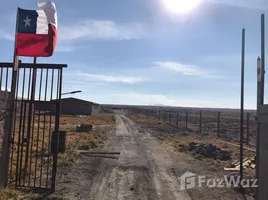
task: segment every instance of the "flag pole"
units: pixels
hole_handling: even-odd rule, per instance
[[[17,34],[18,27],[19,11],[19,7],[17,7],[17,11],[16,22],[15,35],[14,50],[13,58],[14,68],[12,68],[16,71],[17,71],[19,62],[17,61],[19,61],[19,57],[17,56],[16,55],[16,50]]]
[[[15,32],[14,52],[13,57],[13,61],[14,65],[12,71],[11,90],[10,95],[8,95],[7,105],[8,105],[9,112],[6,118],[5,119],[5,126],[9,127],[8,128],[7,130],[7,134],[4,134],[3,147],[3,158],[4,162],[2,163],[5,163],[3,167],[4,181],[4,186],[7,186],[8,182],[9,159],[10,149],[10,145],[12,141],[12,137],[14,128],[14,118],[15,106],[16,106],[15,102],[15,98],[17,81],[17,74],[19,62],[19,58],[16,54],[16,50],[17,32],[18,28],[19,8],[17,7],[16,25]]]

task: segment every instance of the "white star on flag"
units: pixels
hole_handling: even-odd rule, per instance
[[[25,27],[30,26],[31,27],[30,23],[31,19],[28,18],[28,15],[25,20],[23,20],[25,23]]]

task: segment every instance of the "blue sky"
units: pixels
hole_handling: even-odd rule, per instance
[[[54,0],[58,13],[58,42],[55,54],[48,58],[38,58],[38,62],[63,63],[68,64],[68,68],[64,70],[63,91],[82,90],[83,92],[72,96],[101,103],[116,104],[143,104],[147,105],[160,104],[175,106],[216,107],[238,108],[240,104],[240,79],[241,29],[246,27],[246,59],[245,82],[245,108],[255,108],[256,100],[256,60],[260,53],[260,15],[265,12],[268,17],[268,0],[203,0],[195,11],[183,15],[170,13],[164,8],[162,0]],[[0,7],[5,8],[0,15],[2,20],[5,24],[0,27],[0,37],[1,49],[0,59],[4,62],[12,60],[14,43],[14,33],[16,6],[27,9],[37,9],[36,1],[30,0],[0,1]],[[23,62],[31,62],[33,58],[21,58]]]

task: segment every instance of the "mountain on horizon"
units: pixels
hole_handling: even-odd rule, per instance
[[[163,104],[155,104],[152,106],[166,106]]]

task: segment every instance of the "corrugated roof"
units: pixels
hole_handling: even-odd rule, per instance
[[[94,102],[89,101],[81,99],[70,97],[67,98],[63,98],[61,99],[62,101],[67,100],[78,101],[82,102],[91,103],[96,105],[100,105]],[[52,101],[56,101],[54,100],[56,99],[52,100]]]

